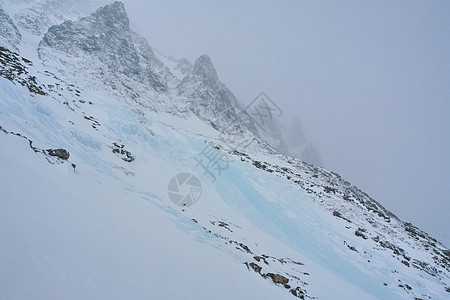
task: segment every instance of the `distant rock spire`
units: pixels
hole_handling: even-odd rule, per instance
[[[297,118],[296,118],[292,121],[291,125],[288,138],[289,142],[289,146],[294,147],[302,146],[302,145],[306,144],[306,141],[301,121]]]

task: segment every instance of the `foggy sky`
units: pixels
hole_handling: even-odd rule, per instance
[[[450,85],[450,1],[264,1],[162,1],[124,0],[134,30],[146,37],[150,45],[164,54],[179,58],[186,57],[192,62],[200,55],[206,53],[211,57],[221,79],[242,103],[248,103],[263,90],[285,111],[283,117],[287,122],[297,116],[301,119],[308,140],[313,142],[322,156],[326,168],[336,172],[363,190],[403,220],[411,222],[450,247]]]

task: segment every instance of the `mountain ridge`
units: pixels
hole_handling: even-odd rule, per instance
[[[135,80],[139,92],[116,89],[116,93],[103,86],[104,94],[81,81],[69,82],[64,73],[74,64],[59,64],[53,73],[3,47],[0,56],[1,72],[0,134],[10,137],[23,135],[43,149],[63,147],[67,149],[75,166],[69,165],[70,176],[88,174],[126,187],[131,195],[138,195],[194,232],[222,251],[237,259],[245,268],[275,285],[286,295],[302,298],[315,298],[320,291],[317,287],[318,277],[309,275],[315,263],[327,267],[331,273],[342,276],[343,280],[362,288],[369,282],[374,286],[366,287],[372,296],[388,299],[416,297],[444,297],[449,291],[449,267],[448,249],[427,234],[408,223],[402,222],[380,204],[333,172],[283,155],[260,142],[244,147],[236,145],[229,150],[218,132],[230,124],[236,124],[241,133],[259,138],[250,115],[239,108],[236,98],[220,81],[209,57],[201,56],[179,83],[154,56],[148,43],[140,41],[141,50],[136,50],[139,37],[134,35],[124,19],[124,5],[117,2],[99,9],[92,17],[63,23],[49,28],[39,50],[44,60],[57,51],[73,50],[69,55],[83,51],[83,43],[73,48],[67,46],[74,39],[92,32],[87,24],[97,26],[96,16],[102,18],[113,10],[111,20],[119,20],[128,46],[112,50],[114,56],[125,48],[133,58],[132,68],[127,69],[128,63],[111,64],[110,57],[101,57],[93,66],[120,73],[108,78],[109,83],[117,84],[136,67],[143,75],[148,66],[154,76],[166,84],[160,89],[160,82]],[[149,186],[141,182],[148,176],[140,164],[153,169],[159,165],[174,171],[186,168],[201,177],[211,204],[205,203],[188,210],[175,208],[162,200],[165,186],[162,178],[150,177],[159,184]],[[194,164],[186,162],[190,157],[199,156],[209,144],[233,161],[214,184],[208,182],[209,178]],[[262,246],[255,236],[266,235],[304,256],[299,260],[282,256],[268,246]],[[164,109],[194,110],[193,114],[183,113],[184,121],[175,113],[160,117],[152,102],[165,101],[182,101]],[[84,72],[79,68],[78,73],[91,79],[99,75],[89,70]],[[64,33],[65,42],[57,41],[61,27],[71,34]],[[87,52],[99,52],[94,42]],[[67,164],[64,160],[57,161],[55,169]],[[149,85],[154,88],[154,92],[143,92]],[[172,98],[171,88],[180,98]],[[251,232],[252,225],[259,229]],[[129,96],[135,101],[126,101]]]

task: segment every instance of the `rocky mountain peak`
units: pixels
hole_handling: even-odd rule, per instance
[[[96,20],[98,22],[107,27],[110,27],[112,30],[117,29],[129,29],[129,20],[123,3],[119,1],[116,1],[113,3],[100,8],[92,15]]]
[[[213,65],[209,56],[205,54],[199,57],[195,62],[193,66],[178,86],[177,89],[178,95],[187,98],[188,107],[192,111],[201,119],[210,124],[216,129],[221,130],[227,127],[232,121],[237,128],[243,131],[248,130],[256,134],[256,128],[251,118],[246,113],[240,114],[240,110],[238,102],[233,93],[229,90],[225,84],[221,82]]]
[[[216,82],[219,81],[216,70],[215,69],[213,65],[209,56],[205,54],[203,54],[196,60],[193,69],[193,74],[198,76],[201,78],[208,80],[212,80]]]
[[[128,17],[123,3],[117,1],[111,4],[101,7],[89,16],[76,21],[67,21],[59,25],[51,26],[45,34],[39,46],[39,54],[45,63],[53,64],[56,59],[67,65],[73,65],[73,69],[90,69],[97,67],[96,76],[115,89],[121,89],[135,97],[140,93],[136,87],[132,87],[132,80],[140,85],[144,83],[156,91],[167,91],[167,70],[161,67],[162,63],[157,60],[151,48],[144,39],[139,37],[130,29]],[[54,57],[55,50],[65,55]],[[77,63],[72,62],[74,57],[78,59]],[[140,92],[145,92],[146,88]]]
[[[121,47],[124,52],[131,46],[127,43],[131,40],[131,36],[128,17],[125,11],[124,5],[117,1],[112,4],[99,8],[95,13],[76,22],[71,21],[67,21],[59,25],[51,26],[43,37],[40,46],[48,46],[64,52],[77,52],[81,51],[86,53],[103,52],[106,48],[118,51]]]

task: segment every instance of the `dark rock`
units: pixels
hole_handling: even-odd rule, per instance
[[[299,287],[294,288],[296,289],[292,289],[290,290],[291,294],[301,299],[304,299],[305,292]]]
[[[33,94],[43,95],[47,95],[44,90],[42,86],[38,84],[36,77],[29,74],[28,67],[32,65],[30,61],[19,56],[18,54],[0,46],[0,77],[4,77],[14,83],[17,83],[23,86],[28,88],[29,92]]]
[[[356,248],[353,246],[347,245],[349,249],[353,251],[358,252]]]
[[[355,231],[355,236],[362,237],[363,239],[367,239],[367,236],[363,233],[367,231],[366,230],[361,228],[357,228],[359,229]]]
[[[257,256],[252,257],[257,261],[260,262],[261,260],[267,265],[269,264],[266,259],[265,257]]]
[[[329,194],[331,193],[335,194],[337,193],[337,189],[327,186],[324,186],[324,191]]]
[[[131,162],[135,160],[135,159],[130,152],[124,149],[125,145],[114,142],[113,144],[112,151],[114,153],[121,157],[122,159],[123,160],[127,162]]]
[[[255,263],[251,262],[250,264],[249,262],[249,265],[255,272],[260,273],[262,269],[262,267],[261,267]]]
[[[239,243],[239,246],[243,249],[248,253],[252,253],[250,249],[245,244]]]
[[[333,211],[333,216],[340,218],[350,223],[352,223],[349,219],[342,216],[340,212],[336,211]]]
[[[48,149],[46,150],[49,155],[52,156],[57,157],[64,160],[67,160],[70,156],[69,152],[67,150],[60,148],[62,149]]]
[[[408,267],[410,266],[409,262],[408,262],[404,260],[402,260],[401,263]]]
[[[268,273],[263,276],[265,277],[270,277],[274,283],[279,284],[283,284],[283,285],[288,283],[289,281],[289,279],[283,276],[283,275],[271,273]]]

